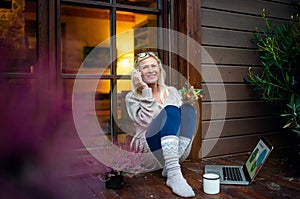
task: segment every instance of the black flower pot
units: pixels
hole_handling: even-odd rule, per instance
[[[123,177],[125,176],[121,175],[113,175],[115,176],[110,176],[108,180],[106,182],[106,188],[111,189],[118,189],[122,187],[123,185]]]

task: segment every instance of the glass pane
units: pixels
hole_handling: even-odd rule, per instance
[[[133,66],[134,60],[134,53],[136,49],[140,49],[147,48],[150,44],[156,46],[157,42],[157,35],[150,32],[146,27],[157,27],[157,15],[143,14],[133,13],[131,12],[117,11],[117,15],[124,17],[117,17],[117,28],[116,26],[117,34],[116,41],[118,58],[117,63],[117,75],[124,75],[129,74]]]
[[[110,119],[111,106],[110,93],[110,80],[99,80],[99,81],[95,95],[95,104],[96,114],[101,127],[106,134],[110,134],[111,130]]]
[[[129,5],[138,6],[153,8],[157,8],[157,0],[117,0],[117,3]]]
[[[92,73],[99,72],[109,74],[110,70],[109,68],[110,56],[110,22],[109,24],[110,14],[109,10],[102,9],[90,8],[68,5],[61,5],[61,44],[62,50],[61,54],[62,64],[61,68],[63,73],[76,73],[81,65],[82,64],[83,73],[94,74]],[[102,47],[97,47],[100,43]]]
[[[87,100],[86,96],[94,95],[95,102],[95,109],[96,113],[91,112],[81,113],[86,115],[86,119],[91,121],[93,115],[96,114],[98,120],[101,127],[105,132],[106,134],[110,134],[110,80],[99,80],[79,79],[75,80],[79,82],[80,86],[75,87],[77,88],[81,88],[80,92],[78,89],[74,91],[74,85],[75,79],[64,79],[63,82],[63,95],[62,99],[64,99],[64,107],[68,110],[72,110],[72,98],[75,93],[77,101],[78,99],[84,103],[91,103],[83,100]],[[97,84],[96,90],[91,89]]]
[[[125,101],[125,97],[127,93],[131,90],[131,80],[121,79],[122,80],[118,80],[117,83],[116,87],[114,89],[114,93],[116,93],[117,99],[117,111],[115,111],[115,112],[114,119],[118,128],[117,129],[117,133],[128,134],[130,134],[131,131],[135,129],[132,125],[131,121],[127,113]]]
[[[0,9],[0,17],[1,15],[0,24],[0,56],[2,59],[1,63],[1,67],[2,71],[7,72],[15,72],[30,73],[34,72],[34,69],[36,61],[36,1],[26,0],[25,3],[22,1],[14,1],[14,5],[13,10],[9,7]],[[12,2],[6,1],[8,5]],[[24,14],[19,14],[23,12],[25,10]]]

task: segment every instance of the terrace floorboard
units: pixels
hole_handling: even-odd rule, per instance
[[[202,179],[203,169],[205,164],[234,164],[238,165],[243,163],[248,158],[249,154],[229,155],[231,156],[204,159],[199,162],[186,161],[182,163],[182,170],[185,177],[194,190],[197,198],[241,198],[246,199],[250,198],[261,199],[265,199],[300,198],[300,180],[299,176],[300,171],[299,162],[300,155],[293,149],[280,149],[274,150],[271,154],[253,183],[248,186],[225,185],[221,185],[221,190],[219,194],[215,195],[208,195],[203,192]],[[135,199],[152,198],[162,199],[164,198],[173,199],[180,198],[172,193],[172,192],[165,184],[165,179],[161,175],[161,170],[145,174],[140,174],[131,178],[127,177],[124,178],[124,186],[120,189],[114,190],[105,188],[105,184],[98,179],[97,175],[93,174],[89,174],[73,177],[71,181],[77,181],[81,186],[73,196],[84,196],[81,198],[108,198],[106,199],[121,198]],[[88,190],[89,193],[81,193]]]
[[[84,153],[85,158],[80,158],[76,165],[84,164],[78,169],[61,167],[60,170],[67,171],[73,172],[72,176],[70,174],[62,176],[60,172],[56,175],[52,174],[41,178],[36,176],[41,172],[36,168],[32,170],[33,175],[29,178],[25,176],[21,176],[11,179],[6,174],[0,175],[0,199],[41,199],[123,199],[175,199],[180,198],[172,193],[165,183],[166,179],[161,176],[161,170],[156,171],[149,173],[137,175],[131,178],[125,176],[123,187],[117,190],[107,189],[104,182],[99,179],[99,167],[96,160],[87,153]],[[239,165],[246,161],[250,153],[203,159],[199,162],[185,161],[182,164],[182,170],[184,176],[195,191],[195,198],[224,199],[230,198],[247,199],[281,199],[285,198],[300,199],[300,156],[296,149],[292,148],[286,148],[282,149],[275,149],[271,154],[253,183],[249,186],[221,185],[221,190],[219,194],[215,195],[208,195],[203,192],[202,177],[204,165],[209,164],[234,164]],[[55,171],[52,167],[49,171]]]

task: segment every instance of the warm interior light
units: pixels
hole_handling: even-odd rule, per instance
[[[134,61],[134,56],[133,52],[132,52],[118,58],[117,65],[117,74],[130,75],[133,67]],[[117,91],[118,93],[125,90],[130,90],[130,81],[125,81],[123,79],[117,87]]]
[[[133,55],[127,55],[129,56],[119,58],[117,62],[117,73],[120,74],[128,74],[129,70],[130,72],[133,66]]]

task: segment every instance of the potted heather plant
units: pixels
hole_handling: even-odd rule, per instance
[[[120,189],[123,185],[124,176],[132,178],[134,176],[140,173],[144,173],[152,168],[151,165],[145,163],[144,153],[144,149],[139,150],[135,150],[130,144],[131,141],[127,140],[123,142],[118,142],[112,143],[104,147],[102,147],[101,152],[105,157],[106,161],[104,164],[104,171],[100,174],[99,179],[106,184],[106,188],[113,189]]]

